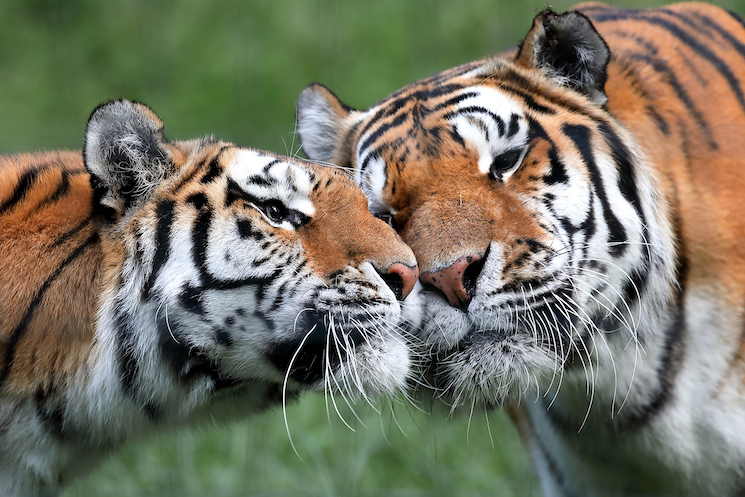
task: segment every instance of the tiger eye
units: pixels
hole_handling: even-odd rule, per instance
[[[396,222],[395,217],[393,214],[387,213],[382,213],[380,214],[373,214],[379,219],[380,219],[386,223],[393,228],[396,229]]]
[[[272,201],[266,204],[264,211],[267,217],[272,221],[277,223],[281,223],[284,219],[287,213],[287,209],[284,205],[277,201]]]
[[[500,179],[504,173],[516,166],[517,166],[523,151],[520,149],[512,149],[496,156],[491,163],[489,174],[490,178],[495,179]]]

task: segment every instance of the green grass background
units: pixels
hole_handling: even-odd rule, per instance
[[[454,65],[501,51],[518,43],[543,3],[508,0],[380,0],[374,1],[306,0],[178,0],[7,0],[0,4],[0,153],[81,147],[86,119],[97,103],[122,96],[148,103],[163,118],[168,138],[183,139],[209,134],[241,144],[286,153],[296,153],[299,144],[293,138],[295,97],[308,82],[322,81],[351,106],[363,109],[402,85]],[[307,395],[287,410],[288,425],[300,458],[293,452],[280,409],[233,425],[164,436],[130,445],[65,492],[65,497],[105,495],[213,496],[445,496],[466,495],[527,496],[539,494],[536,477],[513,429],[502,412],[464,414],[448,420],[442,412],[430,415],[402,403],[378,413],[366,406],[357,406],[358,421],[347,408],[341,411],[354,432],[333,413],[328,417],[323,397]],[[618,5],[649,8],[661,2],[625,0]],[[727,1],[720,4],[745,15],[743,2]],[[551,4],[556,11],[564,10],[574,3],[563,0]]]

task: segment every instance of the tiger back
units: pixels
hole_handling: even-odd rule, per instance
[[[304,89],[298,102],[298,131],[307,157],[353,167],[373,212],[390,221],[414,251],[421,270],[429,317],[420,335],[432,350],[430,376],[439,393],[470,412],[479,404],[507,406],[531,454],[546,495],[666,494],[671,495],[738,495],[745,491],[745,389],[744,385],[745,301],[745,204],[740,200],[745,184],[745,96],[745,30],[740,17],[708,4],[687,3],[654,10],[632,10],[587,3],[561,16],[549,10],[538,15],[520,47],[503,55],[465,64],[408,85],[365,110],[352,109],[319,83]]]
[[[120,100],[97,107],[87,124],[85,151],[11,156],[0,159],[0,495],[50,495],[100,462],[101,458],[127,441],[164,429],[242,417],[295,397],[301,389],[359,397],[394,395],[406,385],[412,360],[408,330],[420,323],[416,295],[406,300],[418,276],[414,255],[395,232],[368,212],[364,195],[343,171],[207,138],[176,142],[165,139],[161,120],[145,105]]]

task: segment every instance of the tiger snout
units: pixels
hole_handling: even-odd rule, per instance
[[[485,256],[477,254],[468,254],[460,257],[452,264],[439,270],[422,273],[421,278],[422,283],[436,287],[443,293],[452,306],[466,308],[474,295],[476,290],[476,282],[484,266]]]

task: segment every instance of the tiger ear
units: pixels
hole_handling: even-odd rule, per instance
[[[340,163],[344,160],[341,156],[340,141],[348,128],[350,115],[354,110],[342,102],[336,95],[323,85],[318,83],[312,83],[300,93],[296,108],[296,114],[297,130],[304,154],[311,160],[315,161]]]
[[[153,111],[144,104],[122,100],[117,100],[102,104],[93,111],[86,127],[84,153],[84,160],[94,192],[94,205],[110,222],[118,219],[132,206],[147,198],[166,176],[172,172],[173,164],[166,147],[167,141],[163,134],[163,123]]]
[[[610,51],[606,43],[585,15],[572,11],[559,15],[549,9],[539,14],[534,20],[532,28],[521,45],[516,60],[516,64],[541,71],[559,84],[573,88],[589,96],[597,105],[604,105],[607,100],[604,88],[607,77],[607,66],[610,56]]]

